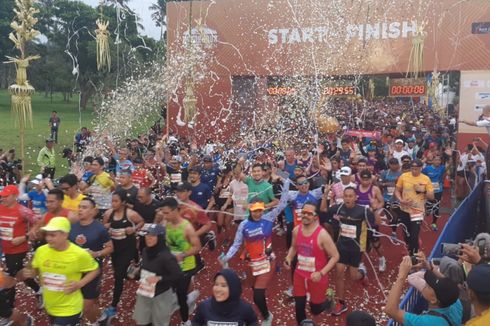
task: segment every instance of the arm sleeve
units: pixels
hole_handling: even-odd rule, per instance
[[[289,197],[289,188],[290,180],[288,179],[287,178],[283,185],[283,188],[278,206],[276,207],[271,211],[265,214],[262,218],[269,221],[274,222],[274,221],[281,212],[287,205]]]
[[[245,220],[241,222],[237,230],[233,244],[228,251],[224,258],[225,261],[228,261],[237,253],[243,242],[243,234],[244,226],[247,221],[246,218]]]
[[[26,184],[24,182],[20,182],[18,186],[19,192],[18,200],[29,200],[30,198],[29,194],[27,193],[26,192]]]

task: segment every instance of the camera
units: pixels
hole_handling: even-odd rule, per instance
[[[450,256],[460,256],[462,247],[461,244],[442,243],[441,246],[441,251],[443,255]],[[482,257],[486,256],[486,238],[477,236],[477,237],[474,241],[470,239],[465,240],[464,243],[473,246],[477,247],[480,255]]]
[[[418,259],[417,257],[413,255],[414,256],[410,256],[412,265],[414,265],[418,264]]]

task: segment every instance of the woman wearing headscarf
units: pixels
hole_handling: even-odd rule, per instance
[[[195,316],[192,322],[192,326],[202,326],[219,324],[225,322],[229,325],[244,326],[254,326],[258,325],[258,321],[255,312],[250,304],[241,299],[242,288],[240,279],[235,272],[230,269],[224,269],[214,276],[214,282],[212,291],[213,293],[212,297],[205,300],[197,307]]]
[[[177,297],[173,290],[176,286],[182,274],[180,267],[175,257],[170,251],[166,245],[165,234],[165,226],[158,224],[151,224],[147,229],[145,237],[145,242],[146,246],[142,253],[141,275],[140,280],[133,317],[138,325],[168,326],[173,312],[177,307]]]

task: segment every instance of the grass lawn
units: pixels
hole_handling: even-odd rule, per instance
[[[91,129],[91,123],[93,118],[92,109],[88,108],[80,113],[78,109],[78,94],[74,94],[69,102],[64,102],[61,94],[55,93],[52,100],[44,97],[44,92],[40,92],[33,95],[32,101],[33,113],[33,128],[25,130],[26,166],[27,173],[37,174],[39,169],[36,163],[38,153],[45,143],[45,138],[49,137],[50,133],[50,129],[48,125],[48,121],[53,110],[57,111],[61,120],[58,139],[58,143],[55,147],[58,156],[56,163],[57,166],[56,173],[57,178],[63,175],[67,172],[67,161],[61,157],[62,150],[66,147],[72,148],[74,136],[81,126],[85,126]],[[15,121],[12,119],[10,107],[10,96],[7,90],[0,90],[0,148],[6,151],[12,148],[16,148],[16,156],[20,158],[20,149],[19,132]]]

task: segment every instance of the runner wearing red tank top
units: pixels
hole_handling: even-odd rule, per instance
[[[298,261],[294,274],[293,289],[293,293],[295,300],[296,319],[299,325],[306,318],[306,292],[310,293],[310,305],[313,315],[317,315],[331,307],[331,302],[327,300],[326,293],[329,283],[328,274],[334,267],[340,256],[334,243],[331,237],[325,229],[320,225],[315,203],[306,203],[303,207],[301,214],[302,224],[298,225],[293,231],[293,241],[285,260],[285,267],[290,268],[294,255],[297,255]]]

